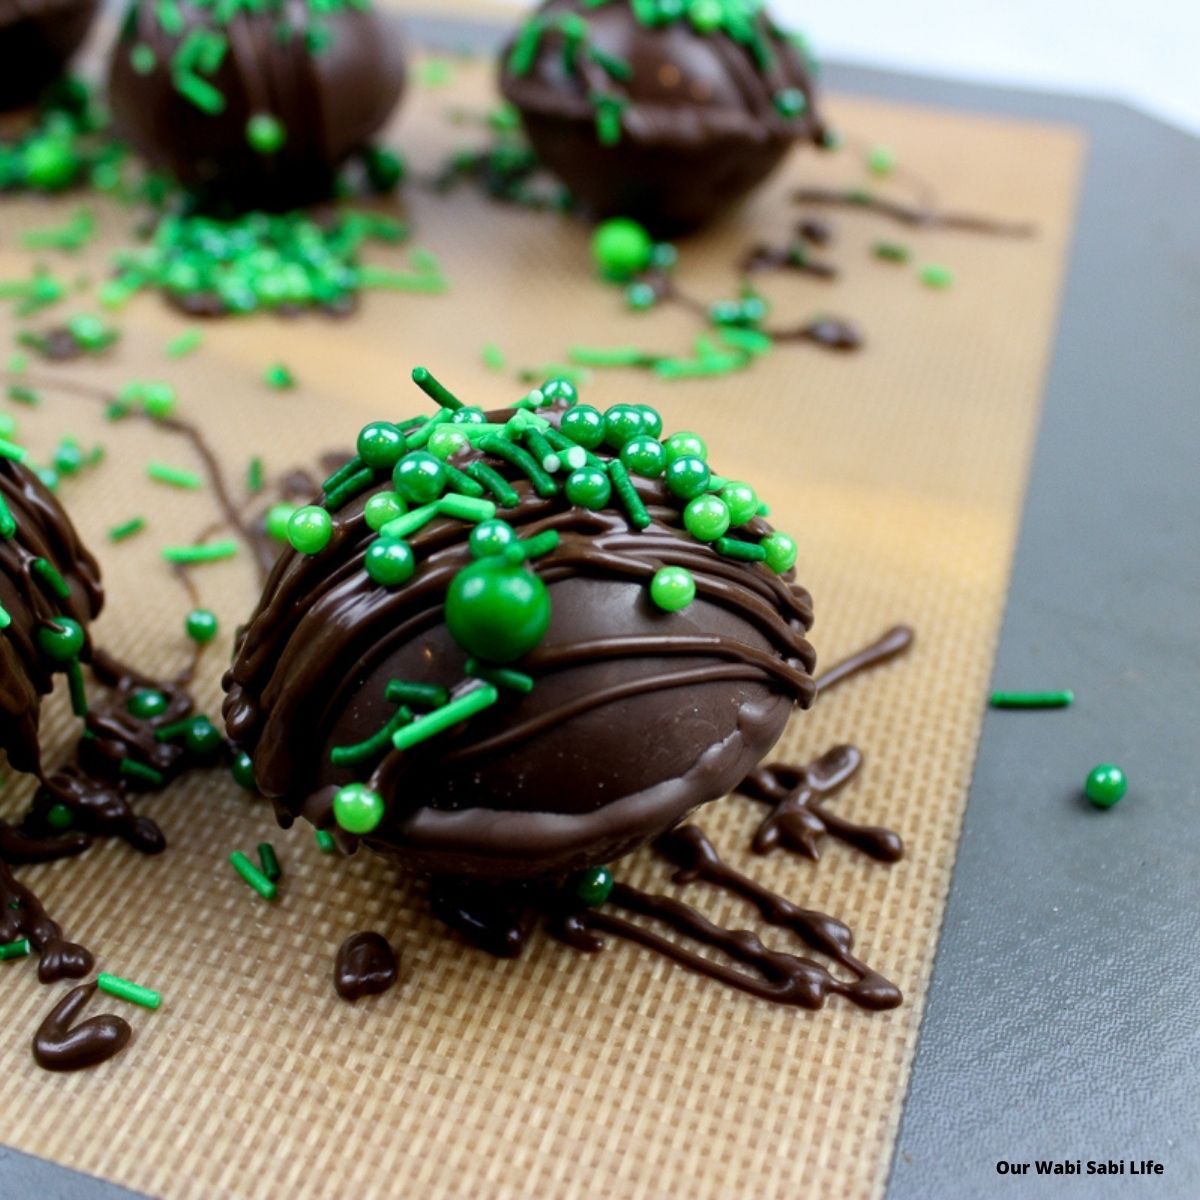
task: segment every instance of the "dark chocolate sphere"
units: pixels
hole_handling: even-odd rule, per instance
[[[61,74],[66,64],[85,38],[96,12],[99,0],[0,0],[0,110],[6,110],[33,103],[47,86]]]
[[[40,772],[39,727],[41,700],[54,686],[55,674],[64,670],[70,661],[88,658],[87,624],[99,613],[103,599],[97,563],[83,546],[61,505],[30,470],[7,458],[0,460],[0,491],[6,515],[0,514],[0,605],[9,620],[0,633],[0,744],[15,770]]]
[[[565,183],[580,204],[596,219],[619,214],[636,218],[660,236],[704,225],[744,196],[771,173],[796,141],[821,139],[811,75],[802,50],[751,0],[724,0],[659,7],[660,16],[650,24],[629,0],[593,6],[582,0],[547,0],[509,42],[501,58],[501,87],[506,98],[516,106],[538,158]]]
[[[337,3],[321,6],[302,0],[267,0],[252,11],[240,8],[225,21],[218,16],[221,7],[180,0],[180,27],[163,25],[162,7],[147,0],[135,0],[125,19],[110,62],[109,95],[116,130],[154,165],[167,171],[202,201],[235,208],[288,209],[330,197],[339,167],[383,125],[401,96],[404,82],[403,50],[395,27],[365,4]]]
[[[669,829],[700,805],[730,792],[773,747],[795,705],[811,702],[813,655],[804,635],[812,621],[808,593],[792,582],[790,563],[741,560],[773,533],[751,506],[725,541],[702,542],[685,528],[684,501],[670,491],[662,478],[629,477],[643,520],[615,496],[598,509],[571,503],[564,484],[572,472],[532,480],[523,475],[523,459],[493,442],[459,447],[448,464],[458,474],[442,482],[453,493],[469,484],[481,466],[505,479],[498,514],[508,543],[517,538],[516,561],[495,557],[497,575],[523,571],[538,581],[537,588],[511,588],[476,630],[509,618],[519,640],[494,634],[491,662],[472,662],[488,649],[463,630],[472,614],[461,606],[458,584],[494,556],[513,553],[512,545],[482,545],[471,524],[442,511],[412,531],[384,525],[380,531],[377,498],[392,495],[385,442],[372,463],[372,442],[351,472],[373,480],[341,504],[324,496],[335,522],[328,546],[307,555],[286,549],[239,641],[224,704],[228,734],[253,759],[256,786],[274,801],[283,820],[302,814],[322,826],[332,826],[338,789],[357,785],[356,804],[364,787],[381,815],[354,833],[417,872],[494,879],[549,878],[616,859]],[[390,734],[354,762],[337,761],[345,747],[364,747],[396,719],[404,685],[436,685],[453,703],[470,703],[495,683],[495,701],[416,745],[393,749]],[[695,582],[695,599],[667,612],[652,597],[651,581],[666,566],[682,568]],[[402,537],[416,566],[390,585],[374,581],[385,550]],[[593,446],[584,475],[610,469],[612,448]],[[525,633],[539,618],[543,589],[551,607],[548,627]],[[550,437],[557,433],[563,409],[546,409]],[[521,547],[540,547],[531,562],[520,562]],[[530,434],[531,455],[545,448]]]

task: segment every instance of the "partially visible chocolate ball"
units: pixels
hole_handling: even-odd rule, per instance
[[[648,6],[621,0],[595,5],[583,0],[546,0],[506,46],[501,61],[501,89],[519,111],[527,134],[541,162],[560,177],[588,213],[597,218],[619,215],[636,218],[661,237],[707,224],[763,181],[797,141],[821,141],[824,131],[816,111],[814,84],[801,41],[776,26],[757,0],[689,0]]]
[[[239,6],[225,19],[220,6],[182,0],[169,10],[148,0],[136,0],[127,13],[110,62],[109,95],[116,130],[155,166],[169,172],[202,203],[231,208],[283,210],[326,199],[333,193],[338,169],[383,126],[402,94],[405,76],[403,50],[396,28],[365,1],[265,0],[252,8]]]
[[[96,12],[99,0],[0,0],[0,111],[32,104],[61,73],[86,36]]]

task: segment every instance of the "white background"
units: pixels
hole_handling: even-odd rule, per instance
[[[818,55],[854,63],[975,80],[1123,99],[1200,135],[1200,0],[968,0],[767,0],[781,21],[808,34]]]

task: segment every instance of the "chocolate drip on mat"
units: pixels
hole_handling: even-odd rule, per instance
[[[353,934],[343,942],[337,953],[334,970],[334,986],[339,996],[351,1002],[365,996],[386,992],[395,983],[398,976],[398,964],[395,953],[385,938],[372,930]]]
[[[68,1072],[93,1067],[115,1056],[130,1040],[133,1030],[123,1018],[110,1014],[97,1015],[74,1024],[97,990],[96,982],[76,986],[57,1004],[39,1026],[32,1043],[33,1055],[39,1066],[51,1071]]]

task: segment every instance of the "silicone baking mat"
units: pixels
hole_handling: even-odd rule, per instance
[[[878,1194],[884,1179],[953,857],[1003,599],[1083,146],[1069,129],[835,97],[828,107],[853,144],[884,143],[950,207],[1035,220],[1039,235],[1027,241],[903,230],[918,259],[953,267],[952,290],[922,289],[911,268],[882,266],[868,248],[898,232],[868,213],[836,214],[835,283],[781,275],[763,281],[779,319],[832,311],[856,319],[869,341],[857,356],[783,347],[745,375],[668,385],[631,372],[596,373],[585,397],[600,406],[631,398],[660,406],[669,426],[702,430],[723,473],[752,479],[801,544],[800,576],[817,598],[816,646],[827,664],[904,618],[921,639],[912,656],[848,686],[791,724],[776,757],[807,760],[837,741],[855,740],[868,754],[863,777],[836,802],[848,817],[900,829],[909,854],[890,869],[829,844],[821,864],[745,852],[758,811],[737,797],[706,809],[701,821],[730,860],[789,896],[851,922],[863,957],[906,990],[905,1006],[874,1017],[835,1002],[819,1013],[771,1008],[621,944],[590,958],[539,938],[521,960],[500,963],[466,947],[427,918],[383,862],[321,856],[304,828],[285,834],[220,772],[194,777],[146,804],[172,843],[155,861],[109,843],[77,861],[22,871],[72,934],[94,947],[102,967],[162,988],[162,1010],[132,1013],[135,1043],[95,1073],[56,1079],[33,1067],[27,1042],[60,991],[37,986],[31,966],[6,968],[0,1000],[0,1050],[8,1077],[2,1135],[10,1145],[146,1191],[174,1196],[677,1194]],[[115,386],[132,377],[170,379],[235,476],[257,452],[274,474],[351,440],[364,419],[419,409],[407,370],[421,361],[474,403],[501,404],[522,385],[483,366],[481,348],[493,341],[516,367],[552,362],[578,341],[684,351],[698,330],[683,312],[634,317],[589,273],[586,231],[566,218],[500,208],[466,191],[438,198],[415,184],[398,204],[419,245],[440,257],[452,286],[445,297],[370,295],[351,321],[249,319],[206,327],[203,348],[176,362],[163,349],[185,324],[148,296],[129,305],[122,342],[104,362],[37,368],[41,376]],[[190,540],[214,515],[209,494],[171,491],[143,479],[150,458],[194,468],[188,448],[148,429],[105,425],[95,407],[47,386],[38,411],[17,411],[23,437],[44,458],[64,431],[108,446],[106,464],[63,485],[63,497],[103,559],[111,602],[97,632],[116,651],[166,671],[182,660],[185,598],[157,556],[162,544]],[[732,264],[750,242],[786,240],[799,213],[787,197],[798,184],[862,185],[861,155],[800,155],[733,220],[683,247],[679,283],[709,299],[734,291]],[[451,115],[491,103],[487,65],[454,59],[413,92],[390,138],[405,149],[418,177],[483,134]],[[384,932],[403,953],[401,984],[385,996],[349,1007],[331,993],[332,954],[345,935],[368,926]],[[250,563],[234,560],[195,573],[224,630],[207,662],[201,700],[213,709],[233,627],[254,601]],[[224,859],[269,835],[286,871],[280,901],[266,906],[243,887]],[[4,202],[3,278],[29,270],[17,233],[65,217],[70,203]],[[100,278],[112,248],[128,240],[130,214],[90,200],[103,228],[96,244],[55,269]],[[696,886],[683,894],[718,919],[753,925],[751,913]],[[621,865],[631,882],[671,891],[666,870],[646,854]],[[112,548],[102,531],[135,513],[149,518],[145,534]],[[295,371],[294,391],[270,391],[261,374],[275,360]],[[402,266],[410,246],[367,251],[373,263]],[[17,814],[27,790],[10,779],[1,811]]]

